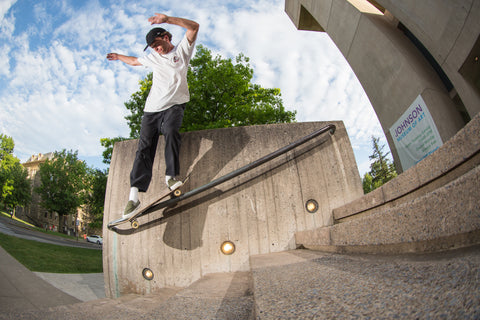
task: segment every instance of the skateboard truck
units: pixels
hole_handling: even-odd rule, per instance
[[[139,223],[136,217],[130,221],[132,229],[138,229],[140,224]],[[175,197],[179,197],[182,193],[183,192],[179,189],[175,189],[172,194]],[[137,214],[136,216],[138,216]]]
[[[169,190],[161,195],[152,202],[146,206],[139,209],[137,213],[133,216],[127,219],[122,218],[112,221],[108,224],[108,228],[111,229],[118,225],[122,224],[129,221],[132,229],[139,229],[140,224],[137,218],[149,209],[155,206],[160,201],[170,195],[174,198],[180,197],[182,195],[182,191],[178,188],[174,190]],[[188,179],[189,175],[181,182],[183,186]]]

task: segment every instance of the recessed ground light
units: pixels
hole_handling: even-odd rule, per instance
[[[311,199],[307,201],[305,205],[306,210],[310,213],[315,213],[318,209],[319,206],[317,201]]]
[[[144,268],[142,272],[142,274],[145,279],[150,281],[151,280],[154,278],[154,274],[152,270],[148,268]]]
[[[221,248],[222,253],[226,255],[230,255],[234,253],[235,251],[235,246],[233,242],[229,241],[226,241],[222,243]]]

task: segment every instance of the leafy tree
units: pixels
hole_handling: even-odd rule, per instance
[[[199,44],[195,56],[191,59],[187,77],[191,99],[186,108],[181,130],[182,132],[206,129],[262,124],[281,123],[287,123],[295,121],[296,111],[286,111],[283,105],[280,90],[276,88],[266,89],[256,84],[251,83],[253,76],[253,70],[248,63],[249,59],[241,53],[234,60],[222,58],[218,55],[214,57],[209,49]],[[152,84],[152,73],[140,82],[140,89],[131,96],[130,100],[125,103],[126,108],[130,111],[130,115],[125,117],[130,128],[130,138],[135,139],[139,137],[142,116],[145,103]],[[114,142],[124,140],[126,138],[105,138],[100,141],[106,149],[104,153],[104,162],[109,164]]]
[[[209,49],[200,45],[197,49],[196,55],[190,62],[190,67],[188,71],[188,78],[191,100],[188,104],[184,117],[183,130],[188,131],[236,126],[242,126],[258,124],[285,123],[295,121],[296,112],[286,111],[283,105],[280,90],[275,88],[271,89],[266,89],[256,84],[252,84],[253,70],[248,63],[249,59],[241,53],[237,56],[234,63],[231,59],[225,59],[218,55],[214,57]]]
[[[102,227],[103,221],[104,204],[105,196],[108,174],[108,170],[103,171],[96,169],[94,170],[90,169],[88,175],[89,179],[89,183],[90,189],[86,196],[86,210],[90,217],[90,221],[89,226],[92,228],[97,229]]]
[[[0,134],[0,161],[1,161],[8,155],[12,154],[14,149],[14,142],[12,138],[3,134]]]
[[[125,107],[130,111],[130,115],[127,115],[125,118],[130,129],[130,139],[139,139],[140,135],[141,122],[143,114],[143,110],[149,93],[152,85],[153,73],[149,73],[146,78],[140,81],[140,89],[136,92],[132,94],[130,100],[125,103]]]
[[[18,206],[26,207],[31,201],[31,184],[28,178],[28,172],[20,163],[17,158],[14,164],[10,167],[9,174],[9,179],[11,183],[12,188],[7,192],[2,194],[2,201],[6,207],[9,207],[14,209]]]
[[[119,141],[123,141],[128,139],[129,138],[117,137],[115,138],[102,138],[100,141],[101,145],[106,149],[103,152],[103,163],[110,164],[113,151],[114,144]]]
[[[12,208],[14,209],[18,206],[27,206],[31,200],[31,186],[28,177],[28,171],[20,164],[20,160],[12,155],[14,147],[14,142],[12,138],[2,134],[0,134],[0,200],[4,207]]]
[[[364,191],[365,194],[374,190],[387,182],[397,176],[397,174],[393,163],[389,160],[388,156],[389,152],[385,154],[383,151],[385,145],[380,146],[379,143],[380,138],[372,137],[372,141],[373,153],[368,157],[373,161],[370,166],[370,171],[365,174],[362,182]]]
[[[63,226],[62,218],[67,215],[76,213],[77,208],[84,204],[85,200],[85,191],[88,183],[87,174],[87,165],[78,159],[78,151],[74,152],[64,150],[60,152],[55,152],[52,160],[48,160],[40,165],[39,171],[40,181],[40,186],[34,189],[41,197],[40,205],[50,212],[57,212],[60,217],[60,226]]]

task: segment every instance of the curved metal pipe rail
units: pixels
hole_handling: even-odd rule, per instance
[[[161,202],[151,208],[154,210],[160,209],[169,206],[193,196],[206,190],[214,187],[233,178],[257,167],[289,151],[328,131],[333,135],[337,126],[330,124],[302,138],[265,156],[229,173],[195,189],[189,191],[178,197]],[[151,212],[149,209],[145,213]]]

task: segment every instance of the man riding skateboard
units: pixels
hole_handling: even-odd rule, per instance
[[[131,192],[122,218],[127,219],[134,216],[140,205],[138,193],[147,191],[152,177],[152,169],[159,135],[163,133],[165,141],[166,184],[170,190],[175,190],[183,184],[175,178],[180,173],[179,158],[181,139],[179,131],[182,123],[185,105],[190,99],[187,81],[188,64],[192,55],[200,24],[187,19],[176,17],[172,17],[157,13],[147,20],[152,24],[168,24],[177,25],[186,29],[184,37],[176,46],[172,44],[172,36],[167,30],[158,27],[150,30],[146,37],[147,44],[144,51],[149,47],[154,50],[147,55],[142,57],[127,56],[116,53],[107,53],[107,60],[119,60],[131,66],[145,66],[153,69],[153,77],[152,86],[146,101],[141,125],[139,142],[134,163],[130,175]]]

